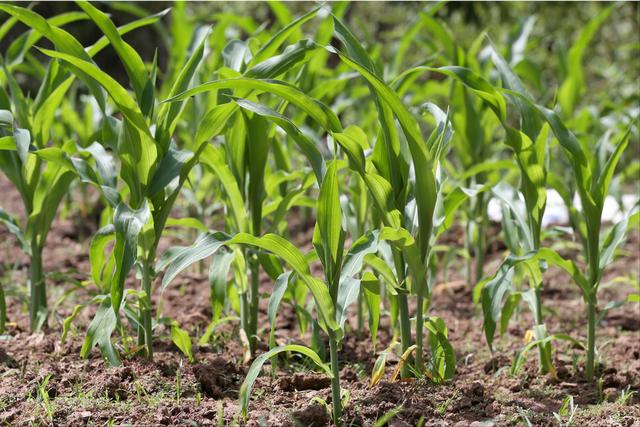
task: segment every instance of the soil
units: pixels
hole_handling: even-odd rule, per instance
[[[79,216],[76,212],[63,210],[54,224],[44,254],[52,313],[44,332],[29,333],[26,278],[29,259],[22,255],[14,238],[0,225],[0,280],[7,295],[8,330],[0,337],[0,425],[232,425],[244,423],[238,401],[238,392],[248,368],[236,321],[218,326],[211,346],[195,345],[211,318],[206,272],[195,269],[181,275],[153,304],[161,307],[162,315],[176,320],[193,337],[195,362],[191,363],[170,340],[169,330],[160,325],[156,331],[153,363],[136,356],[125,356],[121,367],[109,367],[95,349],[87,360],[79,357],[84,332],[96,307],[84,309],[73,323],[65,343],[61,343],[62,323],[78,303],[86,302],[95,291],[89,284],[88,236],[96,229],[95,215]],[[349,393],[343,421],[346,425],[372,425],[386,415],[390,426],[462,426],[559,425],[555,412],[565,426],[572,413],[568,398],[573,397],[573,426],[640,426],[640,305],[629,303],[609,310],[598,327],[599,356],[598,382],[583,382],[584,352],[563,341],[553,343],[557,378],[537,373],[536,351],[531,351],[521,372],[510,376],[510,367],[531,323],[531,314],[524,308],[496,344],[492,355],[484,339],[481,308],[472,302],[472,287],[464,281],[462,262],[451,265],[446,283],[439,283],[433,298],[430,314],[444,318],[458,362],[455,377],[444,384],[433,384],[426,380],[390,380],[398,358],[389,357],[383,380],[372,387],[369,383],[374,361],[393,339],[387,317],[382,317],[375,350],[372,346],[368,331],[348,332],[341,349],[341,384]],[[294,357],[272,370],[267,363],[254,386],[247,425],[323,426],[331,423],[326,407],[330,402],[329,380]],[[545,275],[544,303],[548,331],[584,339],[586,332],[585,306],[578,290],[564,273],[551,268]],[[635,289],[626,282],[613,279],[624,276],[637,280],[640,274],[640,236],[634,233],[605,275],[599,296],[601,309],[609,302],[622,300]],[[276,325],[277,342],[308,342],[306,337],[301,338],[293,308],[283,302]],[[0,178],[1,206],[21,218],[20,199],[7,180]],[[494,272],[504,254],[494,225],[485,271]],[[290,226],[306,239],[311,237],[309,222],[293,217]],[[267,299],[262,299],[260,318],[263,339],[268,336]],[[454,228],[446,235],[447,244],[462,244],[462,231]],[[567,241],[559,248],[565,256],[577,256],[576,246]],[[261,290],[268,295],[272,285],[265,277]],[[348,323],[355,329],[356,317],[352,310]]]

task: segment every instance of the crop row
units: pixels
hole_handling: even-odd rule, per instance
[[[338,355],[344,335],[352,332],[347,322],[350,307],[356,306],[359,332],[366,318],[374,347],[381,316],[388,315],[400,339],[397,375],[424,377],[438,384],[455,375],[456,360],[444,320],[429,314],[435,278],[460,253],[467,262],[466,277],[483,312],[486,341],[491,348],[497,331],[504,332],[512,316],[524,307],[531,311],[530,339],[513,363],[515,374],[530,350],[537,349],[541,373],[554,375],[553,342],[567,339],[585,351],[585,379],[595,377],[598,320],[611,305],[602,308],[597,295],[604,271],[638,219],[637,205],[615,224],[603,230],[602,215],[606,197],[635,182],[639,162],[624,153],[631,142],[637,144],[637,114],[621,106],[604,120],[580,107],[585,88],[582,61],[589,43],[614,7],[606,8],[585,26],[565,58],[568,68],[551,108],[542,105],[527,89],[542,73],[525,60],[530,21],[521,24],[507,46],[499,47],[482,34],[469,49],[463,49],[443,22],[435,18],[439,7],[427,8],[401,42],[393,68],[381,64],[342,21],[346,4],[319,7],[294,20],[282,4],[271,6],[289,20],[279,30],[260,28],[245,40],[226,41],[225,30],[235,24],[232,17],[220,15],[211,27],[200,26],[188,17],[185,3],[177,3],[166,26],[166,11],[116,27],[109,16],[88,2],[77,2],[78,10],[46,19],[26,7],[0,3],[0,9],[8,18],[0,26],[0,40],[19,22],[29,29],[9,42],[0,69],[0,168],[19,192],[26,214],[23,222],[0,210],[0,219],[30,257],[30,326],[35,332],[48,322],[47,282],[43,264],[43,248],[61,202],[92,185],[105,207],[89,249],[94,298],[78,306],[64,323],[63,341],[79,312],[90,305],[98,308],[87,330],[80,355],[87,357],[96,346],[110,364],[119,365],[123,352],[153,358],[154,328],[166,325],[175,344],[191,359],[191,338],[177,323],[154,310],[151,300],[187,268],[209,258],[212,320],[199,342],[206,345],[220,323],[239,316],[242,340],[254,359],[240,393],[243,410],[247,411],[251,387],[266,361],[281,352],[300,352],[331,377],[333,421],[339,425],[342,410]],[[551,265],[564,270],[583,294],[587,321],[586,341],[562,333],[550,334],[545,326],[544,273]],[[562,256],[546,238],[550,235],[542,226],[548,188],[555,189],[569,209],[569,233],[582,247],[578,260]],[[161,29],[170,46],[167,66],[161,70],[155,57],[147,63],[125,39],[127,33],[149,24]],[[491,198],[500,202],[506,255],[496,272],[485,272],[488,226],[487,206]],[[293,305],[303,332],[310,332],[310,346],[275,343],[275,321],[283,300]],[[287,230],[291,212],[313,212],[314,224],[311,250],[304,252]],[[400,67],[418,30],[431,33],[437,53],[401,71]],[[113,49],[127,75],[125,86],[99,68],[93,58],[105,48]],[[170,227],[196,230],[200,235],[188,246],[175,246],[159,254],[158,246]],[[86,47],[62,27],[80,20],[91,20],[102,36]],[[260,276],[270,277],[268,315],[271,329],[266,338],[259,328]],[[456,223],[466,230],[464,249],[441,244],[439,238]],[[380,379],[393,345],[378,357],[371,380]],[[18,78],[26,75],[39,86],[35,95],[24,92]],[[197,214],[174,218],[177,208],[192,204]],[[208,229],[214,215],[223,210],[221,230]],[[6,324],[4,293],[0,294],[0,331]],[[261,354],[258,343],[265,339],[270,350]],[[45,38],[54,48],[36,46]]]

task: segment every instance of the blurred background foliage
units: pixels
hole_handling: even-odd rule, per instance
[[[560,54],[571,46],[581,28],[593,17],[610,4],[606,2],[450,2],[441,7],[437,15],[453,32],[459,45],[466,50],[484,30],[498,45],[511,36],[514,28],[530,16],[535,17],[527,52],[528,60],[542,70],[543,80],[537,89],[544,88],[551,92],[559,86],[558,80],[566,74],[559,59]],[[625,2],[619,4],[597,33],[588,47],[585,76],[589,90],[584,100],[587,105],[605,96],[608,103],[637,103],[640,90],[640,2]],[[380,60],[384,63],[392,60],[399,42],[418,17],[419,11],[439,5],[433,2],[352,2],[347,10],[345,19],[358,36],[368,45],[381,47]],[[238,17],[237,26],[228,29],[225,34],[229,39],[247,37],[248,31],[282,24],[266,2],[195,2],[188,2],[189,15],[194,22],[215,25],[218,14],[232,14]],[[160,68],[166,63],[167,47],[157,27],[144,27],[129,34],[125,37],[145,60],[151,60],[157,48]],[[157,12],[172,6],[172,2],[165,1],[151,2],[105,2],[102,8],[109,11],[116,25],[127,23],[135,17]],[[64,27],[86,45],[94,42],[100,35],[91,21],[78,21]],[[407,53],[405,68],[423,60],[434,52],[427,31],[416,33],[416,42],[424,48]],[[118,76],[124,83],[125,74],[111,47],[107,47],[95,60],[110,75]],[[33,4],[33,9],[47,18],[77,8],[73,2],[41,2]],[[303,14],[316,4],[312,2],[291,2],[287,4],[293,15]],[[4,51],[13,38],[26,29],[17,24],[0,45],[0,51]],[[171,14],[163,19],[170,20]]]
[[[547,105],[553,105],[559,88],[569,71],[566,63],[567,51],[576,40],[581,29],[611,2],[419,2],[353,2],[347,6],[345,20],[359,38],[374,54],[386,70],[397,65],[401,71],[433,57],[436,65],[451,65],[438,60],[437,54],[442,47],[433,42],[434,37],[424,29],[416,31],[414,43],[404,57],[404,64],[393,64],[394,57],[403,38],[420,18],[420,12],[437,7],[436,15],[452,32],[458,45],[466,51],[485,33],[499,46],[518,35],[528,20],[533,24],[526,51],[525,66],[531,68],[530,79],[526,79],[535,98]],[[612,111],[626,110],[636,121],[640,110],[640,2],[619,2],[589,44],[583,65],[587,90],[581,101],[582,106],[597,105],[601,117]],[[247,38],[273,26],[280,27],[287,24],[287,17],[279,16],[267,2],[194,2],[187,3],[187,15],[194,25],[211,24],[214,28],[221,15],[232,16],[235,24],[225,28],[225,39]],[[169,50],[159,24],[135,30],[124,37],[137,50],[145,61],[151,61],[156,53],[161,71],[165,69]],[[109,12],[116,25],[122,25],[138,17],[146,16],[171,7],[173,2],[106,2],[99,7]],[[108,46],[94,59],[101,68],[122,83],[127,83],[126,73],[112,48]],[[90,20],[80,20],[64,26],[86,46],[96,41],[100,34]],[[46,17],[78,9],[74,2],[37,2],[31,4],[32,9]],[[313,2],[291,2],[286,4],[292,16],[299,16],[319,3]],[[4,52],[13,39],[27,29],[18,23],[0,43],[0,52]],[[18,73],[19,81],[27,91],[34,93],[36,89],[27,73]],[[640,144],[634,143],[626,157],[637,158],[640,154]],[[316,21],[307,24],[309,35],[315,30]],[[43,38],[38,45],[50,47]],[[432,75],[425,75],[424,80],[440,77]],[[172,13],[163,18],[170,24]]]

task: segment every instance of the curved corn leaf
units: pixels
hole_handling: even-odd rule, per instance
[[[307,347],[296,345],[287,345],[274,348],[267,352],[262,354],[255,359],[250,368],[240,388],[239,397],[243,415],[246,420],[251,391],[254,383],[259,374],[264,363],[269,359],[283,352],[296,352],[306,356],[328,375],[332,378],[331,368],[323,362],[316,352]]]
[[[275,34],[258,50],[249,63],[250,68],[251,67],[272,57],[281,45],[293,34],[299,32],[299,27],[315,17],[320,9],[320,7],[317,7],[306,14],[294,20],[288,20],[289,23],[281,30]]]
[[[274,110],[266,106],[241,98],[234,98],[234,101],[242,108],[269,119],[286,132],[295,142],[302,152],[306,157],[315,173],[318,184],[323,181],[326,170],[326,165],[323,156],[312,140],[301,132],[295,124],[288,118]]]
[[[246,233],[240,233],[230,236],[221,232],[209,232],[201,235],[192,246],[173,251],[171,255],[160,262],[155,266],[157,271],[166,269],[161,288],[163,289],[182,271],[190,265],[212,255],[225,245],[232,245],[236,244],[253,246],[273,253],[287,263],[310,290],[315,300],[323,325],[331,331],[339,331],[340,329],[336,321],[335,310],[332,298],[326,286],[317,279],[310,275],[309,266],[302,253],[286,239],[274,234],[267,234],[261,237],[257,237]]]
[[[151,82],[147,73],[144,63],[135,49],[123,40],[116,27],[106,14],[96,8],[86,1],[77,1],[76,4],[92,19],[109,41],[122,63],[132,85],[139,105],[142,105],[143,100],[148,96],[144,93],[149,91],[153,92],[153,87],[149,86]],[[143,108],[146,112],[150,112],[149,107]]]
[[[426,327],[429,332],[428,340],[431,352],[430,359],[430,371],[433,379],[437,382],[442,382],[453,377],[456,369],[456,359],[455,352],[448,338],[448,330],[444,322],[441,318],[433,316],[426,319]]]
[[[253,66],[244,73],[245,77],[258,78],[275,78],[291,70],[309,60],[313,52],[319,49],[316,43],[312,40],[301,40],[292,45],[287,47],[282,54],[271,57]]]
[[[30,251],[31,252],[29,243],[26,239],[16,219],[7,212],[4,209],[0,208],[0,223],[4,224],[8,231],[15,236],[22,249],[26,254],[30,255]]]
[[[5,12],[16,18],[55,44],[57,50],[78,58],[83,61],[92,62],[90,57],[79,42],[69,33],[56,26],[50,24],[46,19],[34,12],[28,9],[16,6],[4,4],[0,4],[0,10]],[[100,88],[90,77],[86,72],[80,72],[79,75],[83,81],[85,81],[102,110],[105,111],[105,100],[103,92]]]
[[[326,106],[311,98],[303,92],[293,86],[281,81],[275,80],[267,80],[255,79],[244,77],[220,80],[205,83],[181,93],[162,102],[174,102],[183,100],[195,95],[201,93],[223,89],[247,89],[255,91],[259,93],[270,93],[278,96],[290,103],[297,106],[326,129],[339,132],[341,128],[340,122],[336,115]]]
[[[97,231],[92,238],[90,243],[89,256],[91,268],[91,275],[95,284],[105,291],[109,290],[111,282],[111,277],[102,278],[106,274],[114,274],[109,268],[113,258],[111,255],[105,257],[105,249],[108,243],[115,239],[115,228],[113,224],[109,224]]]

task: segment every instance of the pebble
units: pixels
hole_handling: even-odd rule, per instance
[[[612,388],[607,388],[603,391],[604,399],[605,401],[612,402],[616,400],[618,396],[618,392],[616,388],[610,387]]]
[[[495,423],[493,421],[489,420],[484,420],[486,421],[475,421],[470,424],[469,423],[469,427],[491,427],[495,426]]]

